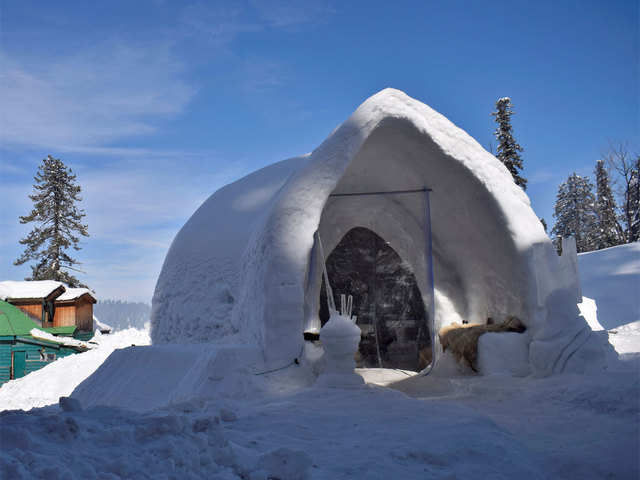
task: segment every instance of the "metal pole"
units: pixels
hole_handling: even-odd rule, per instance
[[[438,349],[438,338],[436,330],[435,313],[435,298],[432,239],[431,218],[429,189],[425,189],[425,233],[426,249],[425,256],[430,297],[429,307],[427,307],[427,312],[431,334],[431,338],[432,360],[430,365],[423,375],[428,375],[433,369],[437,361]]]
[[[379,343],[379,339],[377,321],[377,290],[376,286],[377,272],[377,252],[378,254],[377,236],[374,236],[374,265],[373,286],[373,290],[372,294],[373,300],[373,320],[374,332],[376,343],[376,347],[378,362],[378,367],[382,369],[382,362],[380,348]]]

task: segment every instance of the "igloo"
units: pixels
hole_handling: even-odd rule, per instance
[[[246,344],[258,347],[267,367],[278,367],[300,357],[305,344],[304,332],[318,330],[322,270],[317,238],[321,238],[324,253],[327,257],[353,228],[366,228],[382,238],[412,270],[424,303],[436,355],[438,351],[435,333],[446,324],[464,321],[484,323],[490,317],[498,320],[515,315],[528,327],[523,337],[531,373],[545,375],[582,365],[594,353],[578,354],[593,336],[576,305],[581,299],[574,249],[567,242],[562,256],[557,255],[524,191],[515,185],[508,170],[476,141],[433,109],[397,90],[387,88],[368,99],[312,153],[270,165],[214,192],[181,228],[168,251],[155,291],[152,307],[152,343],[179,343]]]

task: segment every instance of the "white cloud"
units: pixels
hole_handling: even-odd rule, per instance
[[[74,148],[100,145],[123,137],[148,134],[156,130],[159,121],[182,112],[197,90],[184,79],[185,67],[171,52],[167,45],[144,45],[135,46],[116,41],[110,41],[65,58],[38,58],[28,63],[24,60],[18,61],[5,54],[0,55],[3,73],[0,77],[0,103],[2,107],[0,126],[3,144],[31,145],[61,148]]]

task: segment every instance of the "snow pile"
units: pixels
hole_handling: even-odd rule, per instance
[[[70,347],[75,347],[86,350],[94,348],[93,344],[70,337],[58,336],[43,331],[36,328],[30,329],[30,335],[34,338]]]
[[[582,290],[583,295],[589,298],[594,299],[597,305],[597,315],[599,323],[607,330],[631,323],[640,321],[640,241],[596,251],[580,254],[578,258]]]
[[[347,389],[311,388],[293,395],[247,395],[240,399],[200,398],[144,413],[109,407],[61,410],[49,408],[29,412],[7,412],[0,414],[4,442],[0,455],[0,476],[17,479],[53,476],[68,478],[186,478],[263,479],[436,478],[638,478],[638,378],[630,373],[593,377],[560,375],[540,380],[505,377],[464,377],[454,378],[406,376],[392,386],[401,392],[370,386]],[[65,451],[75,452],[73,463],[60,454],[62,441]]]
[[[592,252],[580,254],[578,258],[583,294],[585,295],[581,310],[593,330],[607,330],[609,340],[622,359],[640,358],[640,282],[640,241]]]
[[[114,350],[134,345],[146,345],[150,343],[148,327],[146,330],[131,329],[120,331],[110,335],[101,335],[97,332],[92,341],[98,345],[89,351],[61,358],[38,370],[24,377],[7,382],[0,387],[0,410],[21,409],[28,410],[33,408],[56,404],[61,396],[69,396],[76,387],[96,370]]]
[[[609,340],[619,354],[624,358],[631,356],[640,357],[640,321],[636,321],[611,330],[609,330]]]
[[[104,333],[110,333],[113,329],[111,326],[106,324],[107,323],[101,322],[94,314],[93,319],[93,330],[97,332]]]
[[[1,413],[4,445],[0,455],[0,472],[13,479],[55,476],[69,478],[159,478],[297,479],[402,478],[448,477],[473,478],[502,476],[506,478],[547,478],[548,474],[540,457],[505,429],[488,419],[481,418],[471,410],[439,401],[427,402],[408,398],[397,392],[368,387],[354,390],[314,389],[286,399],[223,406],[212,400],[184,403],[150,413],[139,414],[115,408],[97,407],[79,411],[53,412],[43,409],[28,415],[11,412]],[[66,450],[74,452],[74,462],[59,454],[61,440]]]
[[[257,349],[245,346],[217,346],[203,345],[170,345],[131,347],[115,351],[95,373],[74,390],[72,397],[79,400],[85,407],[104,405],[121,407],[141,412],[148,411],[173,403],[187,401],[194,398],[218,396],[224,398],[241,399],[260,394],[267,390],[265,377],[254,374],[262,372],[255,366],[260,363],[260,353]]]

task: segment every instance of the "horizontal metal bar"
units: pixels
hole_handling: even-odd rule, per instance
[[[332,197],[360,196],[375,195],[381,195],[400,194],[423,193],[421,192],[433,191],[429,188],[424,187],[420,189],[404,190],[385,191],[371,192],[363,192],[341,193],[333,193],[328,196]]]

